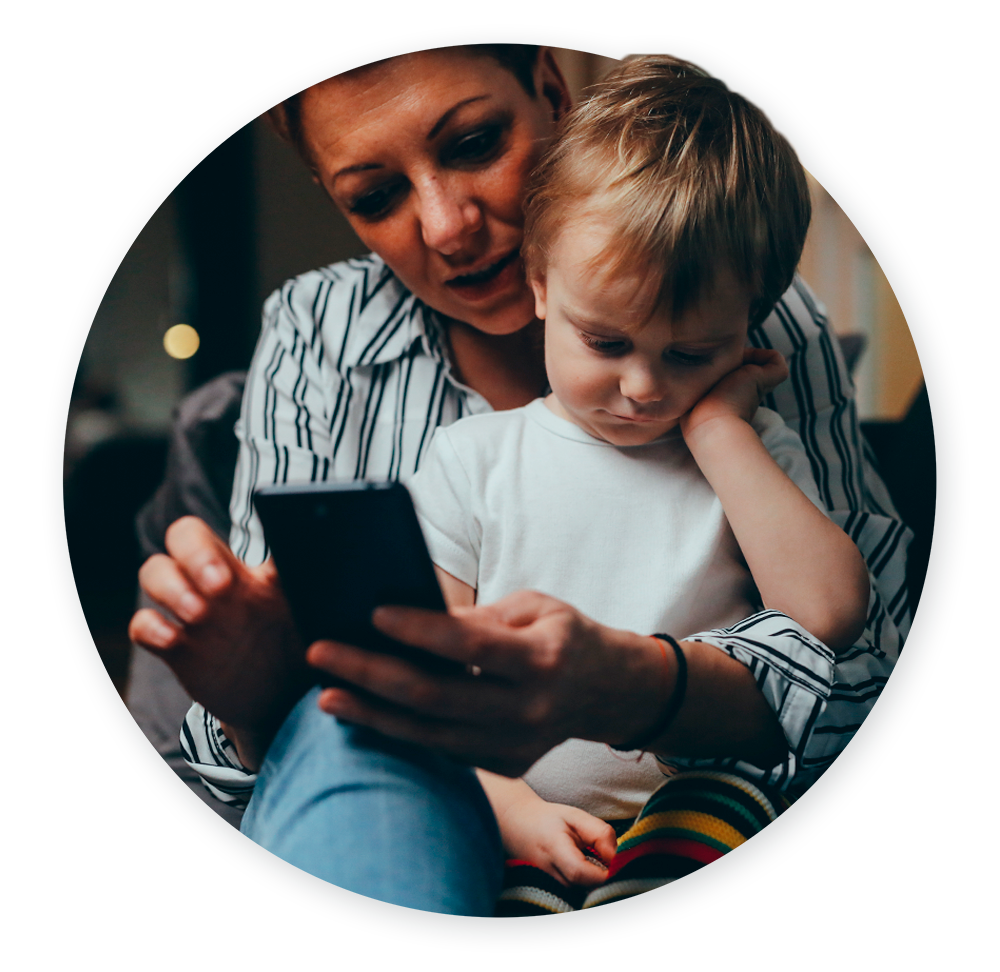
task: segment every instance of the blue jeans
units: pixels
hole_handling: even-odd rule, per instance
[[[316,707],[317,688],[298,702],[269,749],[241,826],[242,832],[280,858],[335,885],[377,899],[422,910],[452,914],[492,916],[503,873],[503,851],[496,823],[487,799],[472,770],[440,754],[389,739],[364,728],[342,724]]]
[[[805,894],[800,898],[793,898],[789,901],[780,901],[759,910],[753,917],[758,918],[923,918],[928,917],[870,898],[862,898],[855,894]]]

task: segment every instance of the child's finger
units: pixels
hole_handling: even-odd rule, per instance
[[[615,855],[617,847],[617,842],[614,830],[608,823],[582,811],[578,811],[568,821],[578,836],[583,847],[592,848],[604,863],[608,864]]]
[[[567,832],[561,836],[552,848],[552,863],[558,872],[557,878],[561,878],[568,884],[588,887],[601,884],[607,878],[607,868],[588,860],[572,836]]]

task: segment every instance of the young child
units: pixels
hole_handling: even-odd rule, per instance
[[[411,487],[426,537],[450,605],[488,604],[528,587],[559,597],[604,625],[682,636],[738,622],[762,605],[785,613],[835,650],[851,645],[863,630],[869,595],[867,570],[855,545],[824,513],[801,442],[777,414],[757,405],[788,373],[778,352],[747,348],[747,330],[763,320],[792,280],[809,222],[809,203],[804,174],[791,148],[756,108],[692,65],[659,55],[628,59],[574,112],[542,164],[526,205],[525,262],[545,331],[545,360],[551,393],[523,408],[473,417],[439,430]],[[585,856],[587,846],[609,861],[616,846],[611,821],[632,820],[665,778],[652,753],[623,754],[596,742],[569,740],[538,761],[520,781],[480,771],[509,855],[534,863],[563,883],[597,884],[605,872]]]

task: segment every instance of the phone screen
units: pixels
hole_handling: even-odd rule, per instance
[[[462,670],[462,666],[385,637],[371,625],[371,614],[379,604],[397,604],[445,611],[445,604],[408,491],[398,482],[352,482],[348,483],[288,485],[260,488],[253,498],[264,528],[264,534],[300,635],[305,645],[324,638],[411,658],[436,670]]]

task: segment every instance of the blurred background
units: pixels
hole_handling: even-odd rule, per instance
[[[365,251],[292,150],[259,118],[237,131],[196,167],[154,213],[121,263],[100,306],[81,357],[68,418],[65,461],[65,505],[71,561],[86,617],[105,665],[120,693],[126,687],[130,654],[125,628],[136,603],[136,572],[143,556],[135,535],[135,516],[162,480],[173,412],[183,395],[219,374],[247,368],[257,338],[262,300],[288,277]],[[799,270],[823,302],[853,368],[863,429],[901,514],[916,533],[910,586],[918,597],[930,547],[934,500],[934,457],[929,408],[917,354],[891,287],[853,224],[821,186],[810,179],[815,213]],[[576,94],[615,62],[584,52],[558,51],[558,57]]]

